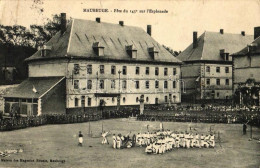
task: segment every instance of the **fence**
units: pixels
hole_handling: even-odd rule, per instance
[[[79,123],[91,121],[95,121],[100,119],[100,116],[97,114],[88,115],[84,114],[71,115],[67,115],[63,114],[65,115],[48,115],[36,116],[26,117],[10,118],[0,119],[0,131],[8,131],[25,128],[29,127],[33,127],[50,124],[60,124]]]

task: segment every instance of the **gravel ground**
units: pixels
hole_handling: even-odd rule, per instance
[[[0,157],[0,167],[82,167],[86,168],[95,167],[145,167],[150,168],[161,167],[165,168],[170,167],[174,167],[178,168],[183,167],[192,168],[196,167],[209,168],[216,167],[227,168],[259,168],[260,164],[260,145],[256,140],[250,141],[248,140],[250,136],[249,127],[247,135],[242,135],[242,125],[232,124],[183,123],[171,122],[164,122],[164,128],[181,131],[192,130],[193,132],[206,133],[211,129],[216,132],[216,140],[220,134],[221,143],[217,141],[215,149],[176,149],[161,155],[148,155],[144,152],[145,148],[137,147],[129,149],[112,149],[112,138],[111,134],[116,134],[120,133],[124,135],[131,131],[132,133],[145,132],[149,123],[149,130],[154,130],[159,129],[159,122],[137,121],[126,119],[113,119],[107,120],[91,122],[92,137],[88,137],[89,123],[58,125],[50,125],[0,133],[0,152],[9,149],[24,149],[21,153],[12,154],[8,157]],[[103,123],[103,129],[112,133],[107,137],[111,145],[101,145],[102,138],[100,136],[102,128]],[[83,147],[77,146],[78,138],[78,131],[82,131],[84,138]],[[253,137],[260,139],[260,129],[253,127]],[[50,162],[54,160],[57,162]]]

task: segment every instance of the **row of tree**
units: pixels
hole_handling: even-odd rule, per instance
[[[28,28],[20,25],[16,25],[10,26],[0,25],[0,84],[10,84],[19,82],[27,77],[27,65],[23,61],[27,58],[34,54],[40,46],[41,46],[45,43],[60,30],[60,15],[55,14],[52,19],[47,20],[46,24],[42,25],[32,25]],[[7,76],[10,76],[10,73],[13,77],[13,81],[8,81]],[[8,67],[15,67],[15,71],[9,72]]]

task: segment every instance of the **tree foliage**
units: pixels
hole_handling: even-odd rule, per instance
[[[169,47],[168,47],[164,45],[162,45],[166,50],[174,56],[176,57],[177,56],[181,53],[181,51],[177,52],[179,51],[175,51]]]

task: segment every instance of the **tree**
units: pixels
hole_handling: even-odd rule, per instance
[[[174,56],[176,57],[177,56],[181,53],[181,51],[177,52],[179,51],[175,51],[169,47],[168,47],[164,45],[162,45],[166,50]]]

